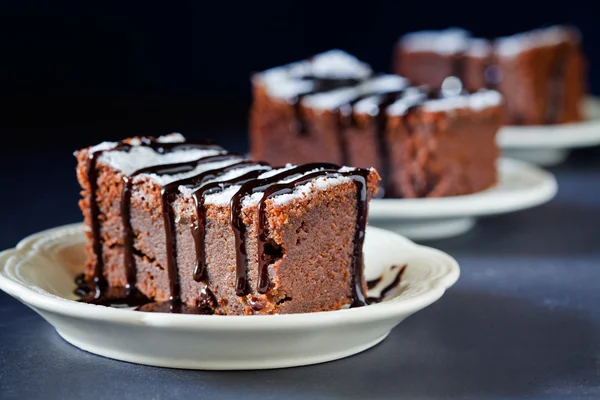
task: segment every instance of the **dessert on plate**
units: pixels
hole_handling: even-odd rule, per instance
[[[290,164],[274,167],[233,154],[214,144],[189,142],[179,133],[160,137],[136,137],[117,142],[106,142],[76,151],[78,180],[82,188],[80,204],[86,226],[88,262],[79,283],[86,302],[105,304],[118,302],[141,305],[141,310],[156,310],[234,315],[291,313],[333,310],[365,304],[362,248],[369,200],[377,189],[378,173],[373,169],[352,168],[328,163]]]
[[[467,90],[476,90],[485,88],[498,90],[505,98],[506,123],[510,125],[539,125],[575,122],[582,120],[581,105],[586,90],[585,83],[586,63],[582,52],[580,34],[574,27],[557,25],[490,40],[481,38],[474,38],[468,31],[458,28],[452,28],[436,31],[418,31],[401,36],[395,48],[395,72],[406,77],[418,85],[424,84],[440,88],[447,76],[454,76],[462,81]]]
[[[492,187],[497,181],[496,161],[499,154],[495,139],[496,134],[502,123],[502,97],[497,91],[485,89],[467,92],[458,79],[448,79],[439,90],[413,85],[405,77],[389,74],[375,74],[369,65],[340,50],[333,50],[313,56],[309,59],[270,69],[252,76],[253,102],[250,114],[251,155],[253,159],[267,161],[273,164],[323,162],[377,169],[382,177],[379,196],[394,198],[416,198],[449,196],[473,193]]]

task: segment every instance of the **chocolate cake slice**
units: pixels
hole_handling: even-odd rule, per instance
[[[408,88],[398,93],[394,92],[366,97],[355,104],[353,112],[357,135],[381,136],[383,142],[379,167],[386,179],[384,189],[388,197],[411,198],[442,197],[475,193],[491,187],[497,182],[497,161],[499,153],[495,138],[502,121],[501,96],[496,91],[482,91],[470,94],[444,96],[432,99],[427,93],[415,88]],[[460,92],[460,86],[448,87],[443,90]]]
[[[473,92],[466,91],[459,80],[447,80],[443,88],[434,91],[422,86],[415,87],[404,77],[388,74],[375,74],[368,65],[337,49],[314,56],[307,60],[278,67],[256,74],[252,78],[254,99],[251,111],[251,158],[279,164],[287,160],[295,163],[318,162],[329,162],[376,168],[382,176],[380,195],[387,197],[434,197],[473,193],[491,187],[496,181],[496,161],[498,154],[495,136],[502,122],[502,97],[497,91],[484,89]]]
[[[85,301],[97,304],[122,303],[133,305],[153,302],[140,308],[146,310],[224,314],[229,315],[292,313],[333,310],[365,304],[362,247],[369,199],[374,194],[379,176],[375,170],[344,167],[327,163],[272,167],[265,163],[251,161],[213,144],[188,142],[178,133],[158,138],[138,137],[115,143],[106,142],[77,151],[77,176],[82,188],[81,206],[88,237],[86,270],[79,282]]]
[[[493,39],[474,38],[468,31],[457,28],[435,31],[420,31],[407,34],[401,37],[395,49],[395,72],[406,77],[416,84],[426,84],[438,89],[449,75],[459,78],[469,91],[485,88],[499,90],[505,98],[506,123],[513,125],[535,125],[581,121],[581,102],[586,91],[586,64],[581,48],[581,38],[578,30],[568,26],[552,26],[510,36]]]

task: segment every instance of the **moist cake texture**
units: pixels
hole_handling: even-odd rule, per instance
[[[365,304],[362,248],[367,215],[368,201],[377,189],[378,173],[373,169],[360,169],[325,163],[301,165],[286,164],[277,168],[233,154],[214,144],[188,142],[178,133],[157,138],[137,137],[114,143],[107,142],[77,151],[77,176],[82,188],[80,204],[86,228],[88,260],[84,275],[78,280],[85,301],[98,304],[119,302],[141,306],[141,310],[154,310],[232,315],[293,313],[332,310]]]
[[[340,50],[332,50],[302,61],[270,69],[252,76],[253,101],[250,117],[251,157],[278,165],[288,161],[296,163],[326,162],[376,168],[382,176],[379,195],[386,197],[437,197],[473,193],[493,186],[497,181],[496,162],[499,152],[494,138],[503,120],[503,98],[497,91],[484,89],[471,92],[466,91],[459,80],[448,79],[444,86],[435,90],[422,86],[413,86],[409,80],[399,75],[374,73],[369,65]]]
[[[395,49],[395,72],[406,77],[418,85],[426,84],[438,89],[448,76],[459,78],[468,90],[491,89],[500,91],[505,99],[506,124],[515,125],[539,125],[581,121],[581,103],[586,91],[586,64],[581,48],[581,36],[574,27],[557,25],[505,37],[491,39],[475,38],[466,30],[455,28],[437,31],[420,31],[407,34],[401,37]]]

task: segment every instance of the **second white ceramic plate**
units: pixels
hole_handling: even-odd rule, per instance
[[[503,158],[498,161],[499,181],[495,187],[475,194],[437,198],[415,199],[375,199],[370,202],[369,217],[371,224],[394,231],[415,240],[435,239],[449,237],[464,233],[473,227],[477,217],[511,212],[530,208],[547,202],[553,198],[557,191],[557,182],[552,174],[538,167],[524,162]]]
[[[252,316],[220,316],[140,312],[81,303],[74,300],[74,277],[82,271],[85,260],[85,235],[81,223],[40,232],[21,241],[16,248],[0,252],[0,288],[33,309],[49,322],[65,340],[82,349],[106,357],[130,362],[157,366],[193,369],[253,369],[276,368],[311,364],[334,360],[361,352],[381,342],[396,325],[412,314],[438,300],[459,277],[459,268],[455,260],[441,251],[418,245],[392,232],[368,227],[365,242],[365,274],[368,280],[383,278],[368,295],[376,296],[393,282],[401,266],[407,266],[399,286],[393,286],[383,302],[362,307],[336,311],[299,314]]]
[[[530,126],[505,126],[498,132],[498,143],[506,157],[515,158],[544,166],[555,165],[565,160],[572,148],[600,145],[600,98],[588,97],[583,104],[585,120],[577,123],[571,123],[556,125]]]

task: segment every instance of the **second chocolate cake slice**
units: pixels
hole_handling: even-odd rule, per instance
[[[187,311],[230,315],[290,313],[334,310],[351,306],[361,306],[365,303],[362,250],[369,200],[376,190],[378,175],[374,169],[358,169],[323,163],[298,166],[289,164],[276,168],[264,163],[250,161],[212,144],[189,143],[178,133],[156,139],[147,137],[127,139],[116,143],[107,142],[77,151],[77,175],[82,188],[81,206],[88,235],[88,263],[80,284],[89,291],[85,301],[104,305],[117,300],[130,303],[146,298],[154,301],[154,306],[173,312]]]
[[[581,34],[574,27],[557,25],[494,39],[473,38],[467,30],[455,28],[437,31],[417,31],[402,36],[394,49],[395,72],[404,76],[416,84],[426,84],[437,88],[441,87],[446,77],[453,76],[461,79],[468,90],[475,90],[485,88],[499,90],[505,99],[504,105],[507,125],[534,125],[555,124],[580,121],[583,117],[581,113],[581,104],[586,92],[586,75],[587,65],[581,46]]]
[[[250,133],[252,158],[279,164],[287,160],[295,163],[316,162],[329,162],[376,168],[383,178],[379,195],[390,198],[412,198],[435,197],[469,194],[492,187],[497,181],[496,161],[499,155],[496,138],[503,116],[503,98],[497,91],[484,89],[473,92],[465,91],[459,79],[450,76],[439,90],[414,86],[404,77],[390,74],[374,74],[368,66],[348,54],[335,49],[299,62],[269,69],[252,77],[254,99],[251,111],[251,126]]]

